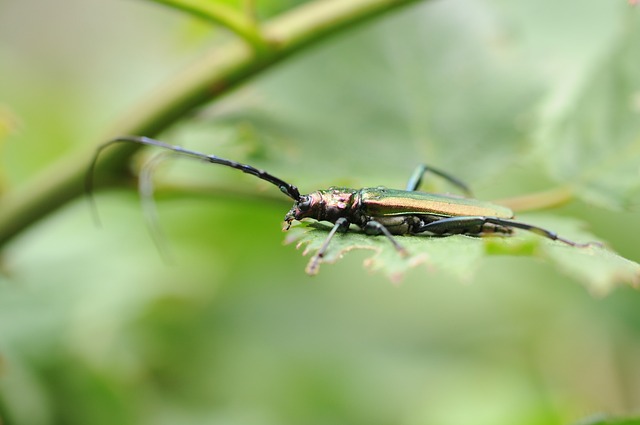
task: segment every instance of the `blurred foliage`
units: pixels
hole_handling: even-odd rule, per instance
[[[640,204],[640,168],[637,163],[640,152],[640,72],[640,27],[637,16],[627,16],[621,24],[621,32],[618,38],[593,66],[577,78],[578,82],[551,107],[547,108],[540,125],[539,149],[555,178],[572,184],[581,197],[590,202],[611,209],[637,208]]]
[[[18,125],[16,118],[12,112],[7,108],[0,103],[0,155],[4,147],[4,142],[7,137],[11,134],[17,131]],[[0,172],[0,194],[4,193],[5,176]]]
[[[640,410],[640,293],[624,286],[603,298],[594,297],[542,260],[516,255],[490,256],[474,266],[447,258],[450,270],[410,270],[400,286],[361,269],[365,253],[353,252],[312,279],[304,274],[305,259],[283,244],[280,223],[290,203],[263,196],[274,188],[234,171],[176,160],[158,170],[158,213],[176,264],[164,265],[151,241],[133,187],[108,191],[97,196],[103,226],[97,229],[83,200],[70,204],[13,241],[2,253],[0,284],[0,419],[3,424],[169,423],[218,424],[568,424],[601,411],[624,419]],[[343,34],[288,61],[163,134],[164,140],[257,165],[308,191],[332,185],[403,187],[416,162],[433,163],[470,182],[481,199],[495,199],[570,184],[581,198],[549,215],[551,223],[588,222],[589,230],[630,260],[640,261],[636,238],[640,227],[637,213],[601,207],[633,207],[638,181],[638,11],[623,1],[451,1],[420,4]],[[0,101],[20,125],[4,139],[1,162],[4,184],[16,189],[48,164],[71,152],[83,151],[121,112],[221,36],[202,22],[151,3],[67,0],[53,3],[0,2]],[[192,186],[211,182],[212,196],[177,195],[169,186]],[[290,1],[260,2],[259,16],[269,16],[292,5]],[[581,174],[602,165],[594,180]]]
[[[640,423],[640,419],[619,419],[606,417],[606,415],[597,415],[597,418],[589,418],[580,422],[578,425],[636,425]]]

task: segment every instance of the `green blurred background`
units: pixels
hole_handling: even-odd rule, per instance
[[[134,187],[102,191],[96,198],[103,226],[96,227],[85,199],[77,199],[14,239],[2,252],[0,283],[0,424],[444,424],[566,424],[594,414],[631,415],[640,410],[640,293],[624,285],[600,299],[541,260],[523,257],[487,257],[474,277],[463,282],[444,272],[422,268],[411,270],[399,286],[361,266],[369,252],[352,252],[311,279],[303,272],[307,259],[292,246],[283,246],[281,224],[290,202],[266,196],[273,188],[235,171],[175,160],[158,169],[158,185],[177,185],[186,189],[161,191],[156,207],[175,264],[165,265],[150,238]],[[164,133],[161,139],[262,167],[308,191],[332,185],[402,187],[418,161],[435,164],[470,182],[481,199],[497,199],[554,187],[562,177],[549,163],[551,158],[571,164],[567,151],[539,142],[541,130],[558,114],[572,117],[581,97],[598,101],[589,91],[593,76],[605,73],[628,37],[638,37],[639,12],[622,1],[483,1],[457,0],[420,3],[343,33],[290,59]],[[230,35],[176,11],[145,1],[64,0],[51,2],[0,1],[0,57],[1,187],[17,189],[51,163],[71,154],[88,163],[96,142],[135,102],[144,108],[145,96],[209,46]],[[638,213],[616,212],[577,201],[553,213],[578,218],[625,257],[640,262]],[[262,18],[292,7],[295,1],[258,2]],[[188,189],[204,186],[204,196]]]

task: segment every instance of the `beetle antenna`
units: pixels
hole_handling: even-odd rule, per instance
[[[117,143],[133,143],[164,148],[182,155],[202,160],[206,162],[218,164],[237,169],[245,173],[250,174],[276,185],[286,195],[295,201],[299,200],[301,196],[297,187],[286,182],[264,171],[251,166],[222,158],[213,155],[209,155],[180,147],[182,146],[171,145],[158,140],[142,136],[122,136],[109,141],[99,147],[96,152],[89,168],[85,183],[85,188],[91,199],[93,183],[93,175],[98,158],[101,152],[106,148]],[[95,216],[95,204],[92,199],[93,207]]]

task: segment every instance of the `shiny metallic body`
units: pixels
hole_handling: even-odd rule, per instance
[[[382,234],[378,226],[370,223],[377,223],[384,226],[393,235],[424,233],[426,225],[444,218],[478,216],[508,219],[513,218],[513,212],[508,208],[477,200],[453,196],[412,191],[392,189],[381,187],[356,189],[332,187],[326,190],[320,190],[304,196],[308,197],[301,202],[296,202],[285,218],[286,223],[305,218],[309,218],[336,223],[338,219],[343,218],[350,224],[355,224],[370,234]],[[451,229],[451,233],[461,233],[478,234],[484,232],[492,232],[511,233],[508,228],[489,223],[479,226],[474,224],[465,229]],[[448,234],[447,229],[435,228],[434,234]]]

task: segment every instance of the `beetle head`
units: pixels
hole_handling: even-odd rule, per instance
[[[307,195],[301,195],[294,203],[292,207],[285,217],[285,221],[286,225],[284,230],[288,230],[294,220],[300,220],[308,217],[318,219],[320,218],[320,213],[322,201],[323,198],[319,192],[315,192]]]

